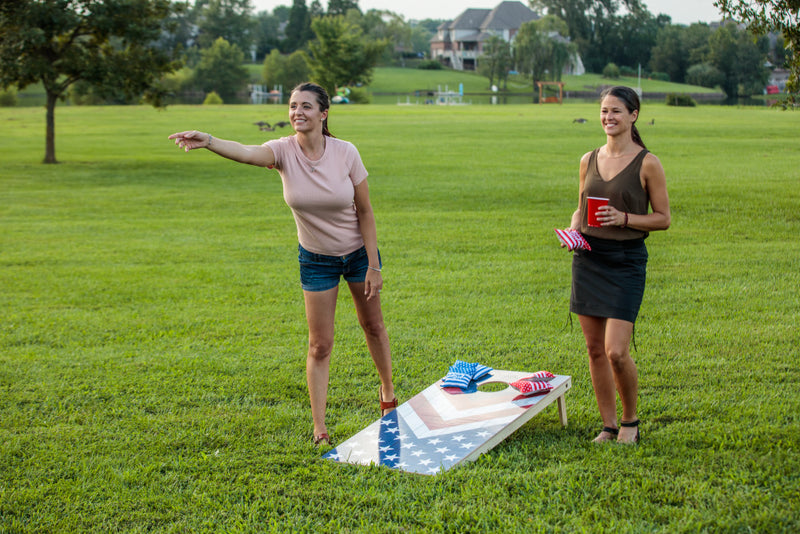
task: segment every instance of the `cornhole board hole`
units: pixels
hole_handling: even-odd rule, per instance
[[[382,465],[402,471],[433,475],[446,471],[462,463],[474,460],[494,447],[551,404],[556,401],[561,424],[567,426],[565,395],[571,386],[571,376],[557,375],[551,379],[552,390],[542,395],[524,396],[507,384],[534,374],[529,372],[493,370],[489,376],[465,392],[457,388],[443,389],[438,381],[399,406],[396,410],[382,417],[323,455],[323,458],[343,463],[366,465]],[[505,383],[507,387],[490,386],[500,391],[486,391],[486,384]]]

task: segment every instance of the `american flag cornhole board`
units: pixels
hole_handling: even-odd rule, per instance
[[[465,391],[455,388],[443,389],[438,381],[399,406],[396,410],[374,422],[358,433],[324,454],[323,458],[344,463],[366,465],[382,465],[402,471],[433,475],[446,471],[462,463],[474,460],[497,445],[552,403],[556,401],[561,425],[567,426],[565,395],[571,386],[571,376],[557,375],[549,381],[553,388],[548,393],[525,397],[509,385],[500,391],[482,391],[478,388],[491,383],[510,383],[533,374],[528,372],[493,370],[488,377]]]

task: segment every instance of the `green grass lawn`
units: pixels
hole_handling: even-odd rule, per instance
[[[800,322],[800,256],[797,252],[800,152],[796,145],[800,114],[763,108],[645,106],[640,121],[643,138],[667,169],[673,227],[649,237],[648,285],[636,332],[643,443],[635,447],[591,444],[601,425],[593,396],[580,327],[568,322],[570,254],[559,247],[552,229],[566,226],[577,201],[577,171],[580,155],[604,142],[595,104],[555,106],[340,106],[331,110],[330,130],[357,145],[367,166],[384,267],[383,307],[392,344],[398,396],[404,401],[444,375],[456,358],[511,370],[546,370],[574,377],[567,399],[569,426],[562,429],[553,406],[477,461],[434,477],[322,461],[313,444],[304,370],[306,331],[297,271],[295,230],[276,172],[242,166],[201,151],[185,154],[165,138],[174,131],[195,128],[254,144],[289,132],[261,133],[252,122],[280,120],[287,112],[275,106],[168,107],[60,107],[56,113],[58,165],[44,166],[44,110],[37,108],[0,109],[0,229],[0,532],[427,532],[796,532],[800,527],[800,380],[797,326]],[[341,291],[327,420],[334,439],[342,441],[378,418],[377,379],[346,291]]]

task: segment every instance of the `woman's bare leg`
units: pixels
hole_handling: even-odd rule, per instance
[[[349,283],[359,322],[364,332],[368,349],[377,369],[381,384],[382,400],[389,401],[395,398],[394,388],[392,378],[392,366],[390,345],[382,314],[379,296],[368,300],[364,294],[364,283]]]
[[[579,315],[579,320],[585,337],[589,361],[590,373],[598,407],[604,427],[617,428],[616,395],[614,377],[611,365],[606,353],[606,332],[607,320],[603,318]],[[613,440],[615,436],[603,430],[594,440],[598,442]]]
[[[304,296],[307,322],[309,329],[309,344],[306,365],[307,380],[314,428],[314,437],[327,432],[325,421],[330,362],[334,341],[334,327],[335,311],[338,291],[338,287],[326,291],[318,292],[304,291]]]

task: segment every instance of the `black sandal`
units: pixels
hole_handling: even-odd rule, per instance
[[[636,428],[636,434],[632,442],[624,442],[631,444],[638,444],[640,440],[640,435],[639,426],[640,422],[637,418],[637,420],[630,422],[621,422],[621,427],[630,428]]]

